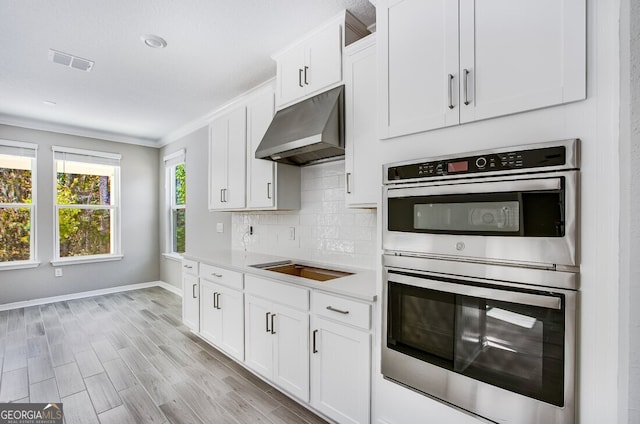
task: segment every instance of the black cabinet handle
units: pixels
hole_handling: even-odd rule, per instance
[[[302,81],[302,77],[303,69],[299,69],[299,87],[303,87]]]
[[[309,68],[308,66],[304,66],[304,83],[305,85],[309,85],[308,79],[307,72]]]
[[[331,306],[327,306],[326,309],[331,311],[346,315],[347,314],[349,314],[349,311],[347,310],[343,310],[335,308]]]
[[[319,352],[318,351],[316,347],[316,336],[318,332],[318,330],[314,330],[313,332],[312,339],[312,351],[314,354]]]
[[[272,314],[271,317],[271,334],[276,334],[276,332],[274,330],[274,318],[276,315],[277,314]]]
[[[193,298],[197,298],[196,292],[196,288],[197,284],[193,284],[192,287],[192,294]]]
[[[453,99],[453,83],[454,77],[452,74],[448,74],[448,106],[449,110],[454,108]]]
[[[470,103],[468,99],[468,79],[469,73],[470,73],[468,69],[464,69],[463,71],[464,77],[463,83],[464,99],[464,105],[469,105]]]
[[[222,293],[216,292],[214,294],[214,308],[217,309],[221,309],[220,304],[220,294]]]
[[[270,333],[269,324],[269,318],[270,312],[267,312],[265,315],[266,332],[269,333]]]
[[[217,293],[215,291],[213,294],[213,305],[214,309],[217,309],[216,298]]]

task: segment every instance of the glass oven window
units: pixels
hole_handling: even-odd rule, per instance
[[[389,348],[471,378],[558,406],[564,406],[564,298],[559,294],[552,295],[562,298],[562,308],[558,310],[444,292],[388,281],[387,344]]]
[[[553,190],[551,191],[490,193],[455,195],[417,196],[388,198],[388,230],[402,232],[467,235],[488,235],[534,237],[564,237],[564,190]]]

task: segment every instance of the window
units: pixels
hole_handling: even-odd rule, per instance
[[[186,232],[185,222],[186,206],[186,181],[185,150],[180,150],[164,158],[166,174],[167,202],[169,215],[168,219],[169,225],[168,233],[167,249],[168,253],[181,254],[185,252]]]
[[[36,151],[38,145],[4,140],[0,140],[0,268],[23,266],[36,261],[35,254],[35,221],[36,173]]]
[[[107,260],[120,258],[120,158],[119,154],[96,152],[54,146],[55,178],[55,262],[83,262],[89,260]]]

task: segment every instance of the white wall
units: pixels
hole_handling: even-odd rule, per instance
[[[640,310],[637,306],[640,302],[640,263],[637,259],[640,255],[640,168],[638,164],[640,160],[640,0],[626,0],[621,2],[621,28],[620,32],[621,50],[620,58],[621,72],[620,94],[621,98],[620,117],[620,176],[621,188],[620,229],[620,395],[619,401],[620,413],[620,422],[636,423],[640,422]]]
[[[158,149],[152,148],[9,126],[0,124],[0,138],[38,144],[37,161],[37,220],[36,227],[38,260],[42,263],[38,268],[17,270],[0,270],[0,304],[16,302],[158,280],[159,272],[158,214],[157,210],[158,198]],[[122,154],[121,165],[121,191],[122,251],[124,258],[119,261],[62,266],[63,276],[54,279],[54,270],[50,263],[53,258],[54,245],[53,214],[53,162],[52,145],[78,148]]]
[[[580,332],[578,339],[578,422],[589,424],[618,423],[619,333],[618,325],[619,295],[618,262],[619,241],[618,220],[620,200],[617,170],[619,162],[618,141],[619,77],[618,34],[619,1],[587,0],[588,31],[587,66],[587,100],[567,105],[438,130],[403,138],[384,141],[382,156],[388,162],[495,147],[571,138],[581,138],[581,203],[580,207],[581,285],[578,315]],[[398,424],[424,418],[424,422],[460,423],[470,421],[467,416],[425,397],[383,380],[377,368],[374,378],[374,422]],[[379,350],[377,348],[374,363],[379,364]]]
[[[265,253],[299,259],[348,265],[367,268],[375,268],[376,226],[376,209],[349,209],[345,207],[344,160],[301,167],[301,209],[297,211],[287,211],[273,212],[263,211],[234,213],[232,221],[232,248],[242,250]],[[290,230],[293,226],[296,238],[290,241]],[[247,235],[248,227],[253,225],[254,235]]]
[[[186,253],[202,257],[206,257],[216,250],[229,248],[231,244],[230,240],[231,228],[231,212],[209,212],[208,207],[208,128],[204,127],[160,149],[158,161],[159,165],[158,177],[159,181],[159,199],[158,208],[160,212],[160,239],[163,247],[167,236],[169,216],[165,204],[165,173],[163,161],[164,157],[176,151],[184,148],[186,152]],[[177,287],[181,288],[181,263],[171,259],[162,258],[160,266],[160,279]],[[224,227],[224,233],[216,233],[216,223],[222,223]]]

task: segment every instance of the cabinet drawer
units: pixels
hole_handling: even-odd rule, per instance
[[[371,305],[347,299],[340,297],[313,291],[311,297],[312,301],[311,308],[312,313],[368,330],[371,324]]]
[[[307,311],[309,310],[309,293],[307,289],[293,287],[283,283],[257,277],[251,275],[247,275],[245,281],[245,291],[252,294],[289,306],[296,309]]]
[[[197,276],[198,274],[198,262],[186,259],[182,259],[182,269],[185,274],[193,275]]]
[[[242,273],[206,264],[200,264],[200,278],[204,279],[224,285],[234,289],[241,290],[243,286],[243,275]]]

